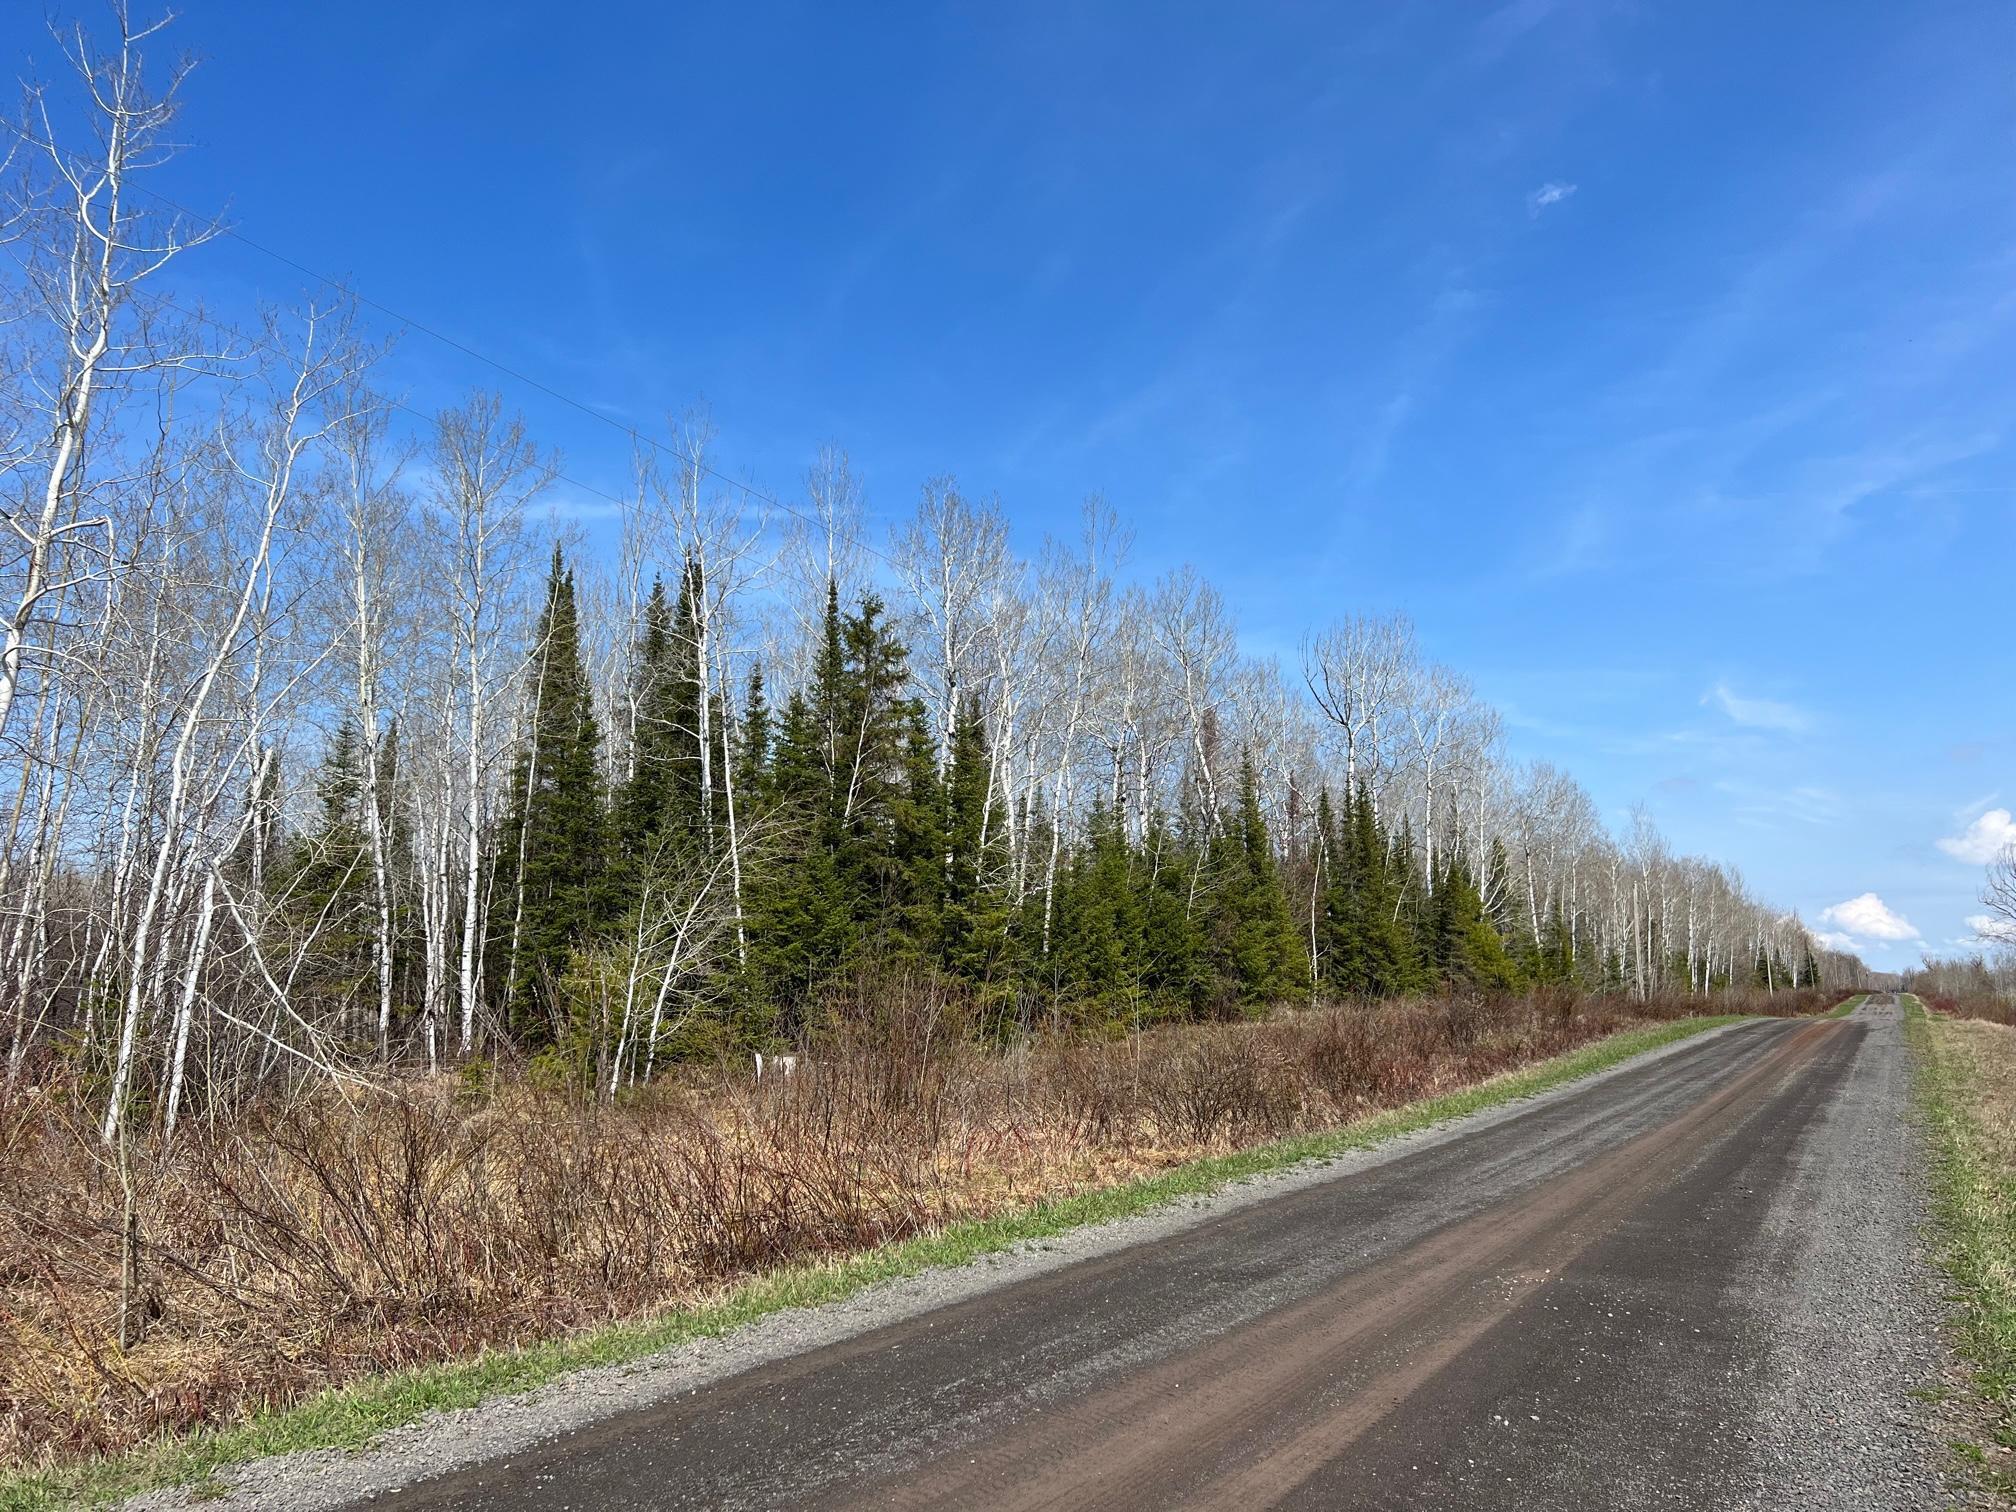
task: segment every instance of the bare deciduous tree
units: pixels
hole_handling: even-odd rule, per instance
[[[1411,623],[1401,615],[1381,618],[1351,616],[1303,643],[1304,678],[1321,713],[1336,728],[1344,750],[1344,781],[1347,789],[1355,788],[1362,774],[1376,787],[1381,723],[1393,716],[1407,687],[1417,660]]]
[[[172,152],[166,134],[188,66],[175,68],[158,94],[146,86],[143,45],[167,24],[136,25],[121,2],[112,8],[117,44],[101,52],[80,26],[61,39],[71,72],[81,87],[96,148],[88,157],[63,147],[44,92],[31,91],[23,135],[41,153],[45,170],[0,213],[7,222],[34,221],[19,262],[44,332],[26,376],[40,394],[46,440],[14,461],[13,472],[34,472],[33,493],[3,518],[20,551],[17,588],[0,619],[0,738],[8,731],[38,615],[62,593],[72,574],[105,573],[114,559],[109,518],[91,507],[92,492],[85,474],[86,443],[109,388],[167,368],[202,363],[206,353],[156,344],[158,329],[140,298],[143,288],[185,250],[215,234],[214,227],[191,227],[138,206],[136,179],[162,164]]]
[[[498,740],[489,715],[500,688],[499,656],[509,618],[520,608],[516,599],[526,555],[525,513],[528,503],[550,483],[557,466],[528,440],[521,420],[505,417],[500,399],[486,394],[440,416],[432,453],[435,475],[434,516],[447,558],[441,569],[450,593],[462,745],[461,792],[442,794],[463,815],[462,908],[458,993],[460,1050],[466,1056],[473,1049],[479,1012],[481,956],[485,917],[484,844]]]

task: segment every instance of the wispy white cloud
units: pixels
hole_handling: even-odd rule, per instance
[[[1736,779],[1721,779],[1714,784],[1716,791],[1729,795],[1732,802],[1731,812],[1746,821],[1769,825],[1792,821],[1812,825],[1833,825],[1840,821],[1843,801],[1836,791],[1814,784],[1797,784],[1783,787]]]
[[[1912,941],[1921,937],[1918,929],[1886,904],[1872,891],[1822,909],[1818,922],[1846,935],[1861,939],[1888,942]]]
[[[556,523],[597,521],[617,518],[623,507],[614,499],[589,495],[574,489],[560,488],[541,495],[534,507]]]
[[[1978,865],[1989,863],[2016,843],[2016,819],[2008,808],[1993,808],[1979,815],[1960,834],[1941,838],[1935,841],[1939,849],[1957,860]]]
[[[1551,180],[1529,193],[1527,199],[1529,214],[1536,217],[1547,208],[1565,201],[1576,193],[1579,185]]]
[[[1612,514],[1601,502],[1590,501],[1577,506],[1558,522],[1551,542],[1543,544],[1531,570],[1535,578],[1543,580],[1582,573],[1597,568],[1610,558],[1612,542]]]
[[[1488,302],[1485,292],[1472,287],[1458,269],[1449,275],[1430,303],[1426,313],[1398,346],[1392,377],[1393,386],[1387,397],[1373,408],[1353,450],[1347,481],[1353,489],[1361,491],[1375,486],[1386,469],[1396,444],[1424,401],[1432,399],[1442,373],[1454,359]]]
[[[1619,560],[1644,561],[1651,540],[1688,553],[1702,572],[1721,571],[1742,579],[1835,571],[1843,550],[1868,547],[1886,534],[1920,543],[1956,526],[1925,500],[1969,479],[1970,464],[2007,441],[2008,417],[1986,397],[1993,385],[1974,376],[1957,350],[1928,355],[1923,330],[1947,317],[1968,321],[2005,292],[2006,268],[1991,293],[1963,280],[1885,310],[1883,321],[1842,327],[1839,361],[1816,350],[1817,362],[1788,367],[1780,341],[1784,310],[1807,308],[1803,292],[1879,243],[1873,235],[1910,235],[1936,180],[1908,160],[1819,194],[1782,243],[1704,271],[1672,318],[1645,321],[1644,342],[1665,342],[1621,377],[1604,402],[1578,417],[1586,435],[1607,437],[1578,447],[1552,485],[1558,506],[1543,518],[1554,529],[1581,503],[1602,512],[1613,544],[1604,551],[1563,554],[1565,572],[1602,572]]]
[[[1738,696],[1726,683],[1719,683],[1701,698],[1702,705],[1717,707],[1732,721],[1747,728],[1782,731],[1794,733],[1806,730],[1811,724],[1811,717],[1803,710],[1792,704],[1767,699]]]
[[[1510,0],[1493,11],[1480,24],[1480,33],[1492,46],[1501,46],[1541,25],[1558,9],[1558,0]]]
[[[1840,951],[1852,954],[1859,954],[1865,948],[1848,934],[1827,930],[1812,931],[1814,940],[1825,949]]]
[[[1973,932],[1973,940],[1954,943],[1979,943],[2016,944],[2016,924],[1985,914],[1969,915],[1965,922]]]

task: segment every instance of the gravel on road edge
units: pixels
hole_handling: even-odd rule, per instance
[[[1932,1259],[1925,1135],[1914,1104],[1915,1056],[1907,1042],[1901,1008],[1890,999],[1864,1002],[1851,1017],[1871,1025],[1844,1094],[1832,1102],[1801,1143],[1793,1172],[1771,1206],[1754,1271],[1774,1278],[1763,1293],[1730,1299],[1771,1342],[1765,1366],[1765,1410],[1751,1449],[1754,1481],[1738,1504],[1771,1511],[1843,1508],[1845,1486],[1857,1489],[1852,1505],[1878,1512],[1972,1506],[1963,1493],[1945,1484],[1943,1456],[1923,1402],[1949,1366],[1941,1331],[1948,1314]]]

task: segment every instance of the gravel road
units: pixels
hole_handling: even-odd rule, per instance
[[[1576,1086],[1355,1157],[952,1272],[917,1278],[636,1366],[589,1372],[522,1399],[431,1419],[360,1455],[300,1455],[245,1468],[220,1506],[458,1508],[1081,1507],[1911,1509],[1951,1506],[1911,1392],[1940,1380],[1939,1295],[1921,1249],[1924,1202],[1899,1010],[1881,999],[1843,1020],[1756,1023],[1686,1042]]]

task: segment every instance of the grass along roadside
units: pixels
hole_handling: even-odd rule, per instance
[[[1984,1442],[1955,1441],[1955,1451],[1972,1463],[1990,1488],[2016,1501],[2016,1029],[1985,1022],[1929,1016],[1918,998],[1906,995],[1907,1033],[1919,1055],[1919,1095],[1931,1140],[1934,1209],[1939,1228],[1939,1261],[1954,1285],[1956,1341],[1972,1377],[1978,1415],[1970,1414]]]
[[[103,1504],[144,1490],[173,1485],[199,1485],[230,1465],[266,1456],[317,1448],[357,1448],[432,1411],[457,1409],[538,1386],[574,1370],[634,1361],[667,1348],[726,1333],[778,1310],[834,1302],[876,1284],[973,1259],[1089,1224],[1141,1214],[1172,1201],[1209,1194],[1234,1182],[1365,1149],[1402,1135],[1550,1090],[1667,1045],[1745,1018],[1729,1015],[1678,1020],[1620,1032],[1560,1056],[1448,1094],[1395,1108],[1340,1127],[1189,1162],[1149,1177],[1061,1198],[828,1261],[786,1267],[732,1286],[707,1303],[540,1344],[373,1378],[231,1426],[155,1444],[133,1453],[36,1473],[0,1472],[0,1509]]]
[[[1851,996],[1822,1016],[1835,1019],[1847,1017],[1862,1006],[1867,1000],[1869,995],[1865,993]]]

